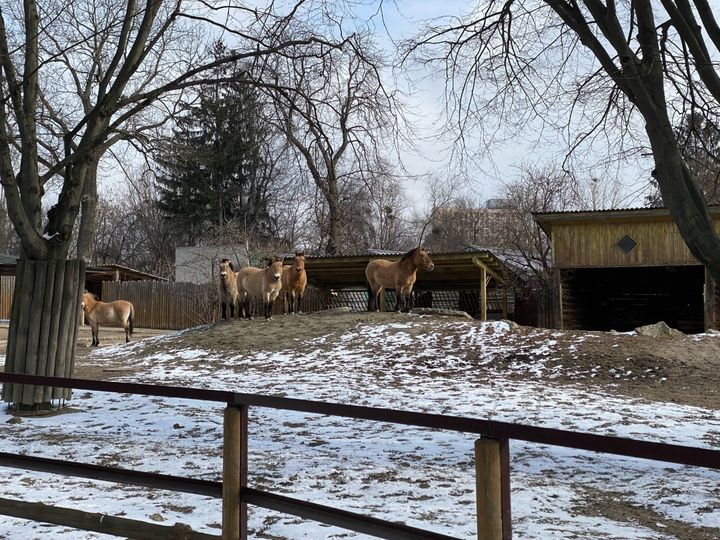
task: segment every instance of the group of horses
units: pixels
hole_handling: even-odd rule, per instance
[[[291,265],[283,265],[283,258],[265,259],[266,263],[263,268],[248,266],[235,271],[231,261],[226,258],[220,260],[218,289],[221,308],[221,318],[226,321],[229,313],[230,320],[235,318],[236,306],[239,319],[253,319],[250,303],[252,298],[261,298],[264,315],[267,320],[272,319],[272,304],[283,291],[285,303],[284,312],[289,313],[301,312],[301,303],[307,284],[307,275],[305,271],[305,252],[296,251]]]
[[[284,313],[301,313],[301,303],[308,282],[305,267],[305,253],[297,250],[291,264],[283,266],[283,258],[266,259],[264,268],[248,266],[235,271],[230,260],[226,258],[220,259],[218,287],[222,319],[227,321],[228,311],[231,319],[235,319],[236,309],[238,317],[253,319],[250,304],[251,298],[262,298],[264,317],[271,320],[272,305],[282,291],[284,295]],[[412,292],[418,269],[433,271],[434,265],[425,247],[421,246],[407,252],[396,262],[376,258],[368,263],[365,273],[369,288],[368,311],[380,311],[379,297],[385,289],[394,289],[396,293],[395,311],[409,312],[412,308]],[[134,323],[134,306],[129,302],[122,300],[104,303],[95,295],[86,291],[82,296],[81,306],[92,332],[92,346],[99,346],[98,329],[100,324],[120,325],[125,331],[126,343],[130,341]]]
[[[296,252],[291,265],[283,265],[281,258],[268,259],[264,268],[245,267],[235,272],[230,259],[222,259],[219,264],[219,293],[221,305],[221,317],[226,321],[229,309],[231,319],[235,317],[235,307],[237,304],[239,318],[252,318],[249,307],[250,299],[255,296],[262,299],[265,318],[271,319],[272,304],[282,291],[284,295],[284,313],[301,312],[301,303],[307,283],[304,252]],[[403,254],[400,260],[393,262],[382,259],[376,259],[369,262],[366,268],[365,273],[369,288],[368,311],[380,311],[379,297],[385,289],[394,289],[396,293],[395,311],[409,312],[412,308],[412,291],[419,268],[429,272],[435,268],[427,250],[423,245]]]

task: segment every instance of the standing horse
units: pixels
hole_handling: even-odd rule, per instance
[[[235,272],[232,264],[228,258],[222,258],[219,263],[219,276],[218,291],[221,304],[221,318],[227,321],[226,312],[229,305],[231,319],[235,319],[235,307],[238,301],[238,287],[237,280],[238,272]]]
[[[307,276],[305,270],[305,257],[304,252],[296,252],[292,265],[283,265],[282,284],[283,294],[285,302],[285,311],[294,314],[296,311],[301,314],[301,302],[307,283]]]
[[[282,259],[278,260],[268,260],[269,264],[263,269],[252,267],[246,267],[239,270],[237,279],[238,291],[238,295],[240,306],[241,318],[252,318],[249,308],[250,301],[250,297],[262,297],[264,309],[264,315],[267,320],[271,319],[271,310],[273,301],[278,297],[282,287],[282,281],[281,279],[283,270]]]
[[[125,331],[126,343],[130,341],[130,337],[133,333],[134,311],[134,307],[129,301],[119,300],[107,303],[100,301],[97,296],[86,291],[82,296],[82,302],[81,307],[91,327],[92,337],[92,346],[99,346],[98,330],[100,324],[121,325]]]
[[[395,311],[403,311],[408,312],[412,308],[411,301],[411,292],[416,279],[417,269],[421,268],[427,271],[433,271],[434,265],[425,248],[420,246],[404,254],[400,260],[395,262],[379,259],[370,261],[366,268],[366,275],[371,291],[368,306],[368,311],[379,311],[379,305],[378,300],[379,296],[385,289],[394,288],[396,293],[396,302]]]

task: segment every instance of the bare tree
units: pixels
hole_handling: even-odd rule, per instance
[[[395,93],[389,92],[382,79],[383,59],[367,37],[356,36],[344,46],[315,57],[273,59],[262,67],[265,79],[270,73],[274,83],[264,85],[275,104],[272,120],[286,135],[290,143],[299,154],[327,206],[327,224],[322,232],[325,242],[324,251],[333,256],[339,252],[343,217],[341,199],[344,192],[354,191],[348,184],[366,179],[378,166],[381,146],[389,147],[398,140],[404,123],[402,109]]]
[[[505,240],[502,246],[514,252],[514,262],[524,270],[524,274],[534,276],[541,281],[547,281],[550,277],[552,261],[550,244],[546,234],[539,228],[533,217],[533,213],[554,212],[578,209],[583,203],[578,190],[576,178],[556,165],[550,164],[540,168],[528,165],[523,166],[518,177],[513,181],[506,183],[501,191],[501,197],[506,203],[506,208],[509,213],[509,219],[504,220],[499,235]]]
[[[422,35],[406,45],[405,60],[414,55],[427,62],[439,62],[447,75],[448,99],[458,126],[466,134],[473,123],[493,139],[498,116],[514,134],[533,126],[541,135],[548,126],[564,130],[571,138],[571,150],[598,140],[616,153],[631,148],[642,150],[637,143],[650,148],[655,166],[653,175],[682,236],[694,256],[709,268],[716,279],[720,279],[720,241],[692,169],[683,155],[674,128],[687,113],[716,119],[720,110],[720,75],[716,61],[720,45],[720,27],[708,0],[662,0],[656,3],[644,0],[621,4],[612,0],[546,0],[542,2],[519,0],[489,0],[466,16],[430,24]],[[638,131],[644,129],[646,144]]]
[[[237,4],[235,8],[224,6],[235,26],[222,28],[236,38],[239,46],[224,58],[199,61],[193,56],[174,54],[164,48],[173,33],[200,24],[210,28],[219,26],[214,11],[222,6],[207,2],[148,0],[139,4],[134,0],[106,4],[108,16],[87,25],[72,25],[55,5],[41,0],[4,2],[0,8],[0,177],[10,218],[21,241],[23,254],[16,286],[17,309],[12,316],[5,370],[33,373],[70,375],[75,339],[75,317],[84,280],[82,262],[66,264],[75,224],[84,199],[92,196],[98,160],[113,142],[124,137],[165,96],[217,80],[211,70],[225,63],[254,59],[292,49],[294,56],[302,56],[302,46],[312,46],[310,55],[330,50],[336,45],[309,32],[287,40],[281,33],[290,20],[300,16],[305,4],[290,5],[286,14],[276,12],[273,3],[266,9]],[[33,407],[70,394],[59,392],[15,385],[3,385],[4,400]],[[57,186],[57,203],[44,216],[42,200],[51,181]],[[87,40],[109,41],[97,58],[88,59],[83,53]],[[43,315],[32,326],[28,324],[31,309]],[[81,86],[87,101],[78,107],[75,99]],[[39,122],[48,113],[52,122]],[[92,215],[86,227],[95,227]],[[93,6],[84,16],[94,16]],[[80,237],[87,231],[81,224]],[[78,81],[75,76],[89,73]]]

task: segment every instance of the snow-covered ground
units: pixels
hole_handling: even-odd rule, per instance
[[[545,382],[524,382],[511,375],[514,369],[527,373],[527,366],[500,366],[491,376],[443,345],[444,334],[417,334],[417,321],[410,319],[386,325],[360,325],[338,339],[318,338],[290,350],[233,357],[195,348],[176,348],[171,335],[94,351],[98,363],[133,356],[135,375],[121,380],[222,389],[474,417],[713,448],[720,447],[720,411],[675,404],[637,401],[602,391],[553,383],[554,341],[550,339],[525,351],[537,359],[531,368],[546,376]],[[253,408],[250,414],[250,486],[430,529],[461,538],[475,538],[473,437],[462,434],[274,410]],[[516,538],[613,538],[634,539],[687,538],[687,525],[720,538],[720,472],[513,441],[511,447],[513,532]],[[77,391],[71,404],[78,412],[0,424],[0,450],[215,480],[221,479],[222,406],[218,404]],[[219,534],[220,500],[7,469],[0,478],[4,496],[170,524],[181,521],[205,533]],[[251,507],[250,523],[254,538],[345,538],[362,536]],[[505,323],[460,322],[449,322],[463,338],[456,351],[473,346],[484,351],[480,362],[489,367],[500,347],[530,347],[507,339]],[[0,538],[99,538],[103,536],[0,517]],[[632,511],[602,518],[601,511],[619,502],[631,509],[646,508],[637,519]],[[424,354],[405,355],[407,344],[422,338]],[[382,352],[369,344],[382,340]],[[143,357],[143,349],[151,345],[154,352]]]

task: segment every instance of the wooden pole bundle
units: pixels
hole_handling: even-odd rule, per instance
[[[77,324],[84,281],[85,262],[80,260],[67,261],[63,260],[39,261],[21,259],[17,266],[10,328],[6,355],[5,372],[47,376],[68,377],[72,375],[75,346],[77,338]],[[48,408],[52,399],[70,399],[71,389],[14,384],[7,384],[3,386],[2,398],[4,402],[17,404],[22,409]]]

